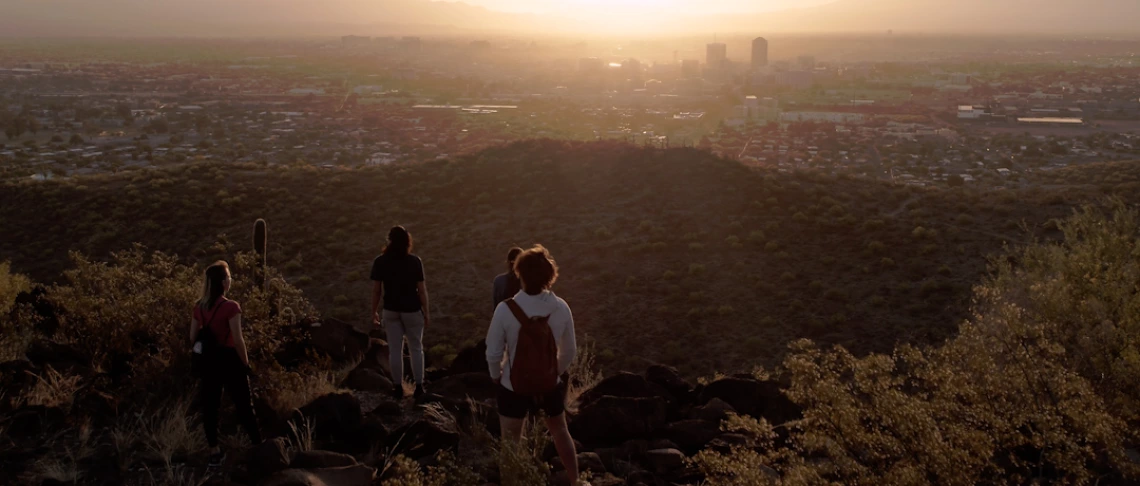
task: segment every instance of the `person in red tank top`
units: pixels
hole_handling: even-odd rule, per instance
[[[194,307],[190,330],[190,342],[197,345],[194,352],[202,352],[198,342],[199,334],[205,330],[212,334],[222,351],[210,356],[211,362],[203,374],[200,389],[204,431],[211,450],[210,465],[219,467],[225,460],[225,454],[219,447],[217,434],[219,409],[223,390],[229,395],[234,404],[240,422],[254,444],[261,443],[261,434],[252,403],[252,397],[248,378],[249,370],[248,352],[241,328],[241,308],[238,302],[227,299],[225,295],[232,282],[228,264],[223,261],[219,261],[206,268],[202,296]]]

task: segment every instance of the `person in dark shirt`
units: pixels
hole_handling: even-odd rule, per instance
[[[507,272],[496,276],[493,282],[493,309],[497,308],[500,303],[505,300],[512,297],[520,291],[521,287],[521,283],[514,270],[514,265],[518,255],[522,253],[523,249],[515,247],[510,249],[507,255]]]
[[[414,396],[418,398],[424,395],[424,371],[423,332],[430,324],[430,311],[422,261],[411,252],[413,247],[411,234],[400,225],[390,230],[386,247],[374,261],[370,278],[374,282],[371,305],[373,325],[378,327],[382,324],[386,330],[388,339],[390,367],[394,385],[393,394],[398,398],[403,398],[403,349],[405,337],[411,356],[411,367],[416,386]],[[378,311],[383,303],[382,314]]]

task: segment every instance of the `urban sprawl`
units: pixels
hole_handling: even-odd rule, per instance
[[[414,163],[451,158],[528,137],[576,140],[616,139],[656,147],[696,146],[748,165],[786,171],[810,169],[922,185],[982,185],[997,187],[1031,183],[1031,173],[1082,163],[1134,159],[1140,156],[1140,59],[1127,54],[1072,52],[1006,52],[999,62],[967,62],[954,52],[887,60],[850,60],[805,54],[769,58],[770,42],[762,38],[671,50],[666,43],[594,46],[584,43],[544,46],[532,41],[347,36],[337,40],[241,45],[236,51],[263,51],[263,55],[228,58],[192,54],[159,56],[160,60],[108,55],[105,59],[14,49],[0,57],[0,175],[44,179],[208,161],[273,165],[306,164],[330,168]]]

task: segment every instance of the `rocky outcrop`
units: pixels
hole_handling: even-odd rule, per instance
[[[368,335],[357,330],[350,324],[336,319],[327,318],[321,321],[310,324],[309,331],[312,345],[318,350],[337,360],[348,361],[360,359],[370,350],[370,339]]]
[[[621,442],[629,439],[647,437],[665,424],[667,419],[667,400],[661,397],[650,397],[642,398],[611,396],[606,395],[598,398],[581,407],[579,412],[572,420],[571,427],[575,436],[580,437],[583,442],[594,443]]]

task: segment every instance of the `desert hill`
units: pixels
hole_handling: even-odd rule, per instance
[[[490,284],[509,246],[542,243],[551,248],[563,271],[555,290],[573,307],[580,332],[597,341],[603,369],[640,369],[650,362],[668,362],[689,376],[781,361],[788,341],[803,337],[843,345],[855,352],[886,351],[899,343],[936,343],[950,336],[969,311],[971,290],[986,270],[988,257],[1028,240],[1020,225],[1046,239],[1057,235],[1047,222],[1127,181],[1127,170],[1112,170],[1117,178],[1045,190],[974,191],[915,188],[866,180],[750,169],[693,149],[656,150],[614,143],[531,141],[487,150],[479,154],[417,166],[359,169],[275,168],[205,164],[48,183],[9,183],[0,193],[1,259],[41,282],[56,281],[69,266],[69,250],[100,260],[137,242],[192,262],[204,262],[249,250],[252,221],[265,217],[270,227],[268,262],[306,293],[324,315],[363,325],[367,316],[369,266],[391,225],[405,224],[416,238],[416,251],[425,262],[437,325],[428,340],[431,358],[443,364],[462,347],[481,338],[490,314]]]

